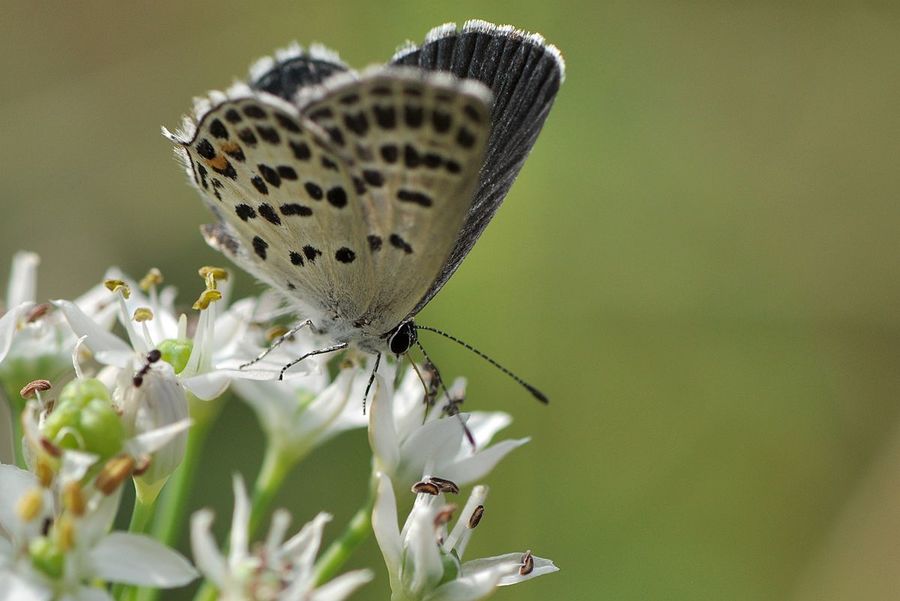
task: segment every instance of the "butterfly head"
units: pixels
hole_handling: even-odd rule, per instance
[[[398,325],[393,331],[388,334],[388,344],[390,351],[399,357],[407,352],[417,340],[416,326],[412,320],[407,320]]]

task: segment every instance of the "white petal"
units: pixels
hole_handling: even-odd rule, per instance
[[[62,464],[60,470],[60,478],[63,483],[70,482],[82,479],[89,469],[98,461],[99,457],[93,454],[81,451],[73,450],[66,450],[63,454]]]
[[[455,525],[443,544],[445,551],[449,551],[455,549],[459,558],[462,558],[465,551],[466,541],[462,537],[469,538],[465,533],[470,533],[472,529],[467,526],[476,508],[484,505],[489,490],[487,486],[480,485],[474,487]]]
[[[126,442],[126,450],[132,455],[136,456],[153,453],[165,446],[179,434],[187,430],[193,424],[192,420],[188,418],[151,430],[139,434]]]
[[[376,376],[376,392],[370,405],[370,415],[369,438],[371,448],[379,463],[380,468],[391,473],[395,472],[400,462],[400,443],[393,419],[393,396],[382,392],[387,386],[380,376]]]
[[[88,586],[81,586],[69,597],[74,601],[114,601],[114,599],[110,593],[106,589]],[[63,597],[64,601],[67,597]]]
[[[233,479],[233,494],[235,499],[230,536],[229,564],[234,567],[248,555],[249,535],[248,531],[251,507],[247,491],[242,478],[239,474],[234,474]]]
[[[518,565],[508,563],[502,566],[498,566],[468,574],[447,583],[437,588],[425,601],[474,601],[485,598],[491,594],[497,586],[503,574],[518,569]]]
[[[37,275],[37,268],[40,263],[40,258],[35,252],[19,251],[14,255],[7,290],[6,307],[14,307],[24,303],[34,303],[36,299]]]
[[[405,438],[413,431],[424,423],[424,417],[427,407],[424,401],[424,389],[422,383],[414,369],[410,366],[393,396],[393,412],[395,420],[395,424],[398,434],[401,439]]]
[[[0,465],[0,530],[7,533],[14,538],[24,538],[31,534],[36,534],[41,526],[42,519],[37,518],[26,524],[22,521],[17,511],[18,502],[25,493],[38,487],[37,478],[29,472],[12,465]],[[50,512],[50,495],[44,495],[44,513]]]
[[[432,589],[441,581],[443,574],[443,564],[435,533],[434,520],[436,511],[432,503],[427,504],[416,503],[408,521],[405,542],[405,552],[403,571],[404,580],[408,585],[409,589],[416,593],[421,593]]]
[[[482,572],[491,572],[499,569],[502,573],[497,586],[506,586],[534,578],[538,576],[558,571],[558,569],[551,560],[534,556],[534,569],[528,574],[523,576],[519,574],[523,553],[509,553],[504,555],[470,561],[463,564],[461,572],[464,575],[470,575]]]
[[[311,576],[314,563],[320,545],[324,526],[333,519],[329,513],[321,512],[311,521],[304,526],[301,531],[286,541],[283,547],[283,551],[286,555],[294,558],[293,563],[296,567],[298,574]]]
[[[534,568],[529,574],[522,576],[516,571],[514,574],[505,576],[499,581],[499,586],[506,586],[534,578],[543,575],[559,571],[559,569],[551,560],[534,556]]]
[[[291,521],[291,516],[289,512],[283,509],[278,509],[273,514],[269,531],[266,538],[265,546],[267,557],[272,558],[274,561],[279,555],[281,546]]]
[[[478,449],[486,447],[496,433],[505,428],[512,422],[512,418],[509,414],[502,412],[472,412],[469,419],[466,423],[475,440]]]
[[[477,453],[473,456],[451,464],[442,468],[442,474],[434,474],[450,480],[461,486],[481,479],[495,467],[497,463],[513,450],[528,442],[529,437],[515,440],[504,440],[488,448]]]
[[[14,601],[49,601],[53,595],[52,589],[48,587],[7,570],[0,571],[0,599]]]
[[[118,509],[123,487],[119,487],[116,492],[108,496],[94,496],[95,503],[90,506],[88,511],[82,519],[80,523],[78,544],[86,548],[90,548],[105,536],[111,527]]]
[[[342,601],[348,597],[361,586],[372,580],[373,576],[372,572],[368,570],[358,570],[343,574],[324,584],[319,587],[308,597],[309,601]]]
[[[105,351],[112,351],[133,354],[131,346],[107,331],[84,313],[75,303],[65,300],[56,300],[52,303],[61,310],[76,336],[87,336],[85,344],[95,354]]]
[[[378,474],[377,496],[372,515],[372,527],[377,541],[392,579],[399,573],[402,549],[395,498],[391,481],[385,474]]]
[[[167,588],[186,585],[197,577],[197,572],[186,558],[146,535],[120,532],[114,532],[102,539],[90,552],[97,576],[104,580],[129,584]]]
[[[184,387],[198,398],[207,401],[215,399],[222,395],[227,388],[231,379],[231,375],[224,372],[218,371],[201,374],[181,379]]]
[[[228,567],[225,559],[220,552],[211,532],[211,526],[213,519],[213,511],[204,509],[193,513],[191,520],[191,540],[192,552],[195,563],[204,576],[219,588],[222,587],[228,573]]]
[[[16,333],[19,320],[30,308],[30,304],[22,304],[11,308],[0,318],[0,362],[4,359],[9,351]]]
[[[428,422],[420,427],[406,440],[402,442],[400,451],[402,472],[398,474],[398,486],[410,486],[421,477],[426,468],[437,462],[456,457],[462,444],[470,444],[464,440],[464,426],[455,418],[445,418]],[[448,479],[452,479],[443,469],[437,470],[430,470],[432,475]]]

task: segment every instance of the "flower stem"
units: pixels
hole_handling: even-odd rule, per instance
[[[0,402],[8,403],[6,408],[12,429],[12,443],[15,465],[22,469],[26,469],[23,451],[22,436],[23,436],[22,427],[21,414],[24,407],[16,390],[12,390],[9,386],[3,386],[3,392],[6,398],[0,400]]]
[[[185,454],[181,464],[176,470],[163,490],[152,529],[155,538],[170,547],[176,547],[183,528],[189,498],[206,439],[224,403],[223,396],[211,401],[202,401],[189,394],[190,413],[194,422],[189,431]],[[161,591],[157,589],[142,588],[136,598],[142,601],[155,601],[159,596]]]
[[[299,459],[293,455],[288,453],[279,445],[272,443],[270,438],[262,465],[254,486],[248,532],[248,536],[252,538],[257,531],[270,507],[286,476]]]
[[[354,514],[342,535],[329,546],[316,563],[314,579],[317,586],[333,578],[360,544],[366,540],[372,531],[372,512],[375,500],[377,487],[377,481],[373,475],[371,479],[367,498],[363,506]]]
[[[128,531],[132,533],[147,533],[150,529],[155,509],[156,499],[148,502],[143,502],[139,495],[136,496]],[[121,601],[136,599],[137,595],[138,587],[134,586],[128,586],[121,584],[115,584],[112,589],[112,596]]]

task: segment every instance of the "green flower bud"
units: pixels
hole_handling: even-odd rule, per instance
[[[125,437],[125,431],[122,423],[111,403],[109,393],[103,383],[95,379],[79,379],[68,384],[63,388],[56,406],[48,416],[42,428],[42,434],[57,445],[65,449],[75,449],[95,454],[102,459],[108,458],[121,451]]]
[[[51,540],[44,536],[40,536],[30,541],[28,549],[33,567],[52,579],[57,579],[63,576],[65,557],[61,550],[54,545]]]
[[[168,339],[163,341],[158,345],[158,349],[161,353],[161,358],[172,366],[176,374],[180,373],[186,367],[192,351],[193,345],[193,341],[188,339]]]
[[[79,407],[86,405],[90,400],[99,399],[110,402],[110,397],[109,392],[105,385],[99,380],[92,378],[80,378],[68,383],[62,390],[57,403],[57,407],[67,404],[72,403]]]

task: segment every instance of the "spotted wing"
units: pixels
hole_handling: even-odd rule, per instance
[[[421,47],[410,45],[398,51],[392,59],[392,64],[412,66],[431,71],[446,71],[458,77],[482,82],[491,89],[494,99],[491,116],[492,128],[472,205],[459,236],[440,273],[412,313],[418,312],[448,280],[477,240],[505,197],[535,142],[552,105],[564,76],[564,64],[560,53],[554,46],[546,44],[540,35],[523,33],[510,26],[497,26],[481,21],[468,21],[460,32],[453,23],[437,27],[428,33]]]
[[[370,229],[368,239],[374,272],[374,288],[369,304],[360,321],[369,335],[381,335],[391,330],[412,313],[439,274],[450,253],[469,210],[490,128],[490,92],[480,83],[463,81],[449,75],[396,67],[369,70],[354,82],[338,77],[305,101],[301,95],[301,112],[329,133],[331,143],[345,154],[358,193],[368,201],[362,203]]]
[[[197,110],[183,131],[170,137],[180,145],[190,177],[220,221],[203,229],[208,241],[250,272],[294,299],[314,319],[353,320],[362,313],[372,292],[373,266],[362,246],[370,229],[345,161],[318,126],[298,113],[295,107],[271,95],[236,86],[227,95],[217,94]]]

